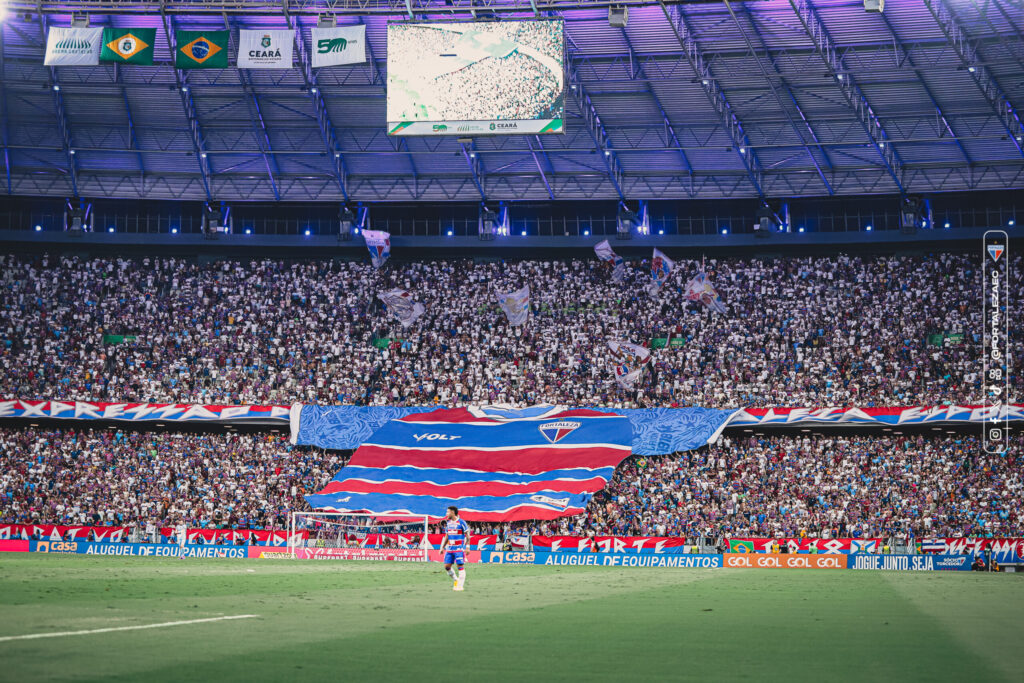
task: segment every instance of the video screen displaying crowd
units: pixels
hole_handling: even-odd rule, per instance
[[[177,258],[97,258],[0,256],[0,393],[6,398],[225,404],[467,405],[492,403],[632,407],[882,406],[976,404],[980,401],[981,280],[977,256],[948,254],[917,256],[846,256],[708,260],[707,269],[729,312],[718,316],[685,299],[684,284],[700,263],[680,259],[672,279],[655,298],[645,292],[650,265],[631,261],[625,282],[613,285],[606,267],[595,259],[474,263],[471,259],[405,263],[392,260],[379,272],[362,262],[280,260],[199,262]],[[644,343],[653,338],[669,339],[667,348],[657,349],[635,392],[617,386],[607,341]],[[404,332],[375,296],[394,287],[408,289],[427,312]],[[527,325],[512,328],[495,302],[495,291],[509,291],[530,284],[532,311]],[[1011,357],[1023,357],[1021,317],[1010,317]],[[1022,291],[1023,265],[1014,258],[1010,299]],[[1012,394],[1021,396],[1019,376],[1013,379]]]
[[[527,120],[543,118],[561,118],[564,114],[564,90],[562,24],[557,22],[512,22],[492,25],[425,24],[391,25],[388,36],[388,120],[392,122],[421,120],[441,122],[507,120]]]
[[[508,536],[525,532],[555,535],[650,535],[716,539],[723,536],[828,537],[1024,536],[1024,514],[1018,501],[1024,499],[1024,436],[1016,435],[1007,456],[986,456],[974,435],[952,434],[931,435],[835,436],[810,434],[771,436],[743,433],[724,436],[718,443],[690,452],[658,457],[631,457],[621,464],[608,486],[594,497],[585,514],[548,522],[507,525],[472,524],[474,532]],[[111,429],[0,429],[0,523],[136,526],[187,524],[191,528],[286,529],[289,510],[305,510],[304,494],[320,490],[347,461],[348,454],[292,445],[276,434],[202,434],[144,433]]]

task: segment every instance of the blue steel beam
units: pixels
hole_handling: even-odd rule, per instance
[[[406,137],[402,136],[397,141],[395,145],[396,151],[402,151],[403,146],[409,163],[413,178],[415,192],[413,193],[418,195],[418,173],[413,155],[411,154]],[[369,39],[365,43],[366,53],[371,71],[371,78],[373,83],[386,87],[383,76],[377,67],[377,64],[372,51],[371,45]],[[360,16],[358,23],[363,24],[363,20]]]
[[[281,197],[276,178],[281,176],[281,172],[274,154],[265,120],[260,105],[258,96],[253,86],[252,77],[249,69],[238,68],[238,73],[243,92],[247,95],[247,104],[250,114],[250,120],[255,138],[263,160],[275,199],[280,202]],[[224,14],[225,28],[230,31],[237,22],[229,20],[228,15]]]
[[[2,128],[3,138],[4,163],[5,167],[7,194],[12,195],[11,163],[9,151],[10,140],[8,107],[4,79],[6,72],[6,62],[4,56],[5,42],[4,29],[4,25],[0,23],[0,114],[3,118],[3,124]]]
[[[810,0],[788,0],[802,26],[829,70],[835,83],[843,96],[848,106],[855,115],[901,194],[906,194],[901,178],[902,161],[870,104],[846,66],[840,52],[817,12],[811,4]]]
[[[683,55],[700,81],[709,103],[715,111],[724,129],[729,136],[750,181],[758,196],[764,200],[765,196],[761,183],[762,170],[755,151],[750,148],[751,143],[741,123],[712,72],[681,6],[677,4],[667,5],[663,0],[659,3],[682,49]]]
[[[554,201],[554,195],[551,187],[536,151],[531,141],[530,136],[525,136],[525,140],[527,144],[531,154],[550,199]],[[542,153],[546,159],[546,154],[542,149]],[[539,143],[539,136],[533,136],[538,138],[538,145]],[[547,161],[550,168],[550,160]]]
[[[577,51],[570,40],[566,40],[566,76],[567,80],[584,122],[597,151],[602,155],[609,178],[621,202],[625,200],[625,196],[622,190],[622,169],[607,132],[596,110],[579,77],[575,63],[577,55]]]
[[[757,63],[778,105],[793,129],[794,133],[801,142],[829,195],[836,193],[806,141],[804,134],[791,115],[773,81],[773,77],[767,71],[728,0],[723,0],[725,6],[748,48],[751,55]],[[806,131],[814,141],[818,142],[817,137],[792,92],[787,86],[780,69],[771,54],[755,23],[754,18],[748,7],[747,11],[749,23],[753,32],[780,82],[780,87],[784,90],[798,112],[805,125]],[[821,144],[817,146],[831,172],[832,166],[828,156]]]
[[[671,142],[677,149],[682,163],[692,180],[694,172],[673,125],[670,121],[666,112],[649,81],[645,80],[645,86],[662,119],[667,134]],[[626,31],[624,27],[619,27],[629,54],[631,64],[636,64],[637,71],[643,78],[647,80],[647,75],[644,69],[642,61],[636,60],[636,54]]]
[[[184,114],[188,123],[194,153],[200,172],[206,198],[208,201],[212,200],[211,185],[212,168],[206,154],[204,138],[195,108],[191,87],[188,89],[187,72],[174,68],[175,84],[179,94]],[[174,66],[177,48],[174,38],[174,20],[161,9],[161,17],[168,43],[170,62]]]
[[[910,54],[896,33],[895,28],[882,12],[879,16],[887,28],[895,44],[903,52],[903,60],[913,68],[918,81],[934,107],[937,115],[946,131],[954,141],[966,163],[972,165],[973,161],[950,124],[933,93],[925,81],[921,73],[917,68]]]
[[[473,182],[477,189],[482,200],[486,200],[486,196],[481,177],[479,156],[476,152],[472,142],[468,150],[466,143],[459,143],[462,153],[472,175]]]
[[[347,184],[347,179],[350,173],[326,105],[322,90],[319,85],[316,74],[311,65],[311,56],[301,27],[296,20],[295,25],[299,61],[305,83],[311,94],[318,125],[324,145],[338,187],[345,201],[350,201]],[[291,25],[291,16],[286,17]]]
[[[926,6],[953,49],[967,70],[993,112],[999,119],[1019,153],[1024,157],[1024,125],[1019,114],[980,57],[976,47],[959,24],[951,8],[941,0],[923,0]]]
[[[58,125],[60,131],[63,149],[67,162],[69,179],[74,196],[79,197],[77,181],[77,167],[75,159],[75,153],[66,109],[56,67],[49,67]],[[38,22],[43,44],[47,43],[48,21],[44,14],[39,13]]]

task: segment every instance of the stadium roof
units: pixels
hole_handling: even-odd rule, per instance
[[[1019,0],[889,0],[882,14],[865,12],[862,0],[771,0],[678,4],[631,2],[627,28],[609,26],[606,2],[535,1],[536,16],[529,0],[288,0],[286,4],[262,2],[22,2],[10,0],[2,32],[2,121],[4,178],[0,192],[14,195],[253,200],[461,200],[631,199],[817,196],[1024,187],[1024,145],[1020,111],[1024,106],[1024,12]],[[471,8],[480,17],[562,17],[566,20],[568,92],[565,135],[477,137],[467,144],[452,138],[396,138],[385,135],[386,24],[393,21],[470,19]],[[296,68],[278,71],[228,69],[181,72],[171,67],[167,29],[283,28],[301,28]],[[45,67],[43,61],[46,29],[71,24],[70,10],[88,12],[92,26],[157,27],[156,66]],[[366,23],[370,57],[367,64],[314,70],[302,67],[318,14],[337,14],[339,25]]]

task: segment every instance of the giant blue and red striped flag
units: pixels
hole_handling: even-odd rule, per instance
[[[457,505],[462,518],[472,521],[509,521],[554,518],[582,513],[593,493],[605,487],[616,466],[631,453],[632,430],[627,417],[590,410],[549,408],[544,410],[493,412],[470,408],[446,409],[410,415],[388,422],[357,450],[350,461],[321,492],[305,497],[313,508],[346,512],[423,515],[435,519],[443,518],[448,505]]]

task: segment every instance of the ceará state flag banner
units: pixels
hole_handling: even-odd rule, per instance
[[[444,409],[410,415],[386,423],[358,448],[350,461],[321,492],[305,497],[313,509],[380,514],[422,515],[435,520],[443,518],[449,505],[458,506],[462,518],[471,521],[547,520],[582,513],[593,494],[605,486],[620,462],[631,454],[632,429],[628,418],[600,411],[543,406],[520,410],[491,410],[475,408]]]

